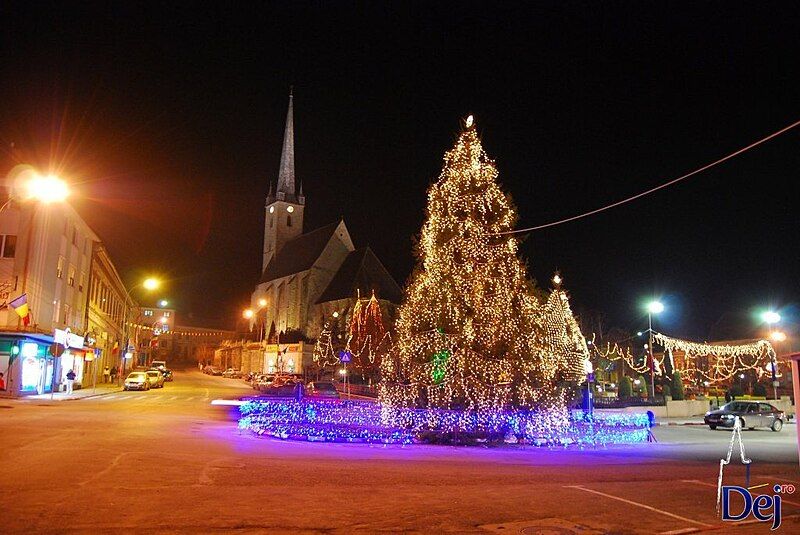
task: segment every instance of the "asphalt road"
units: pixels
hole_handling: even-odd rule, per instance
[[[178,371],[175,382],[148,392],[125,392],[74,401],[29,400],[0,402],[4,430],[0,444],[1,533],[126,532],[141,528],[164,533],[366,532],[542,533],[531,526],[549,526],[549,533],[654,533],[717,530],[726,533],[768,533],[769,527],[763,524],[721,524],[715,514],[716,486],[719,458],[727,452],[731,432],[697,427],[660,427],[655,430],[659,443],[594,450],[553,450],[529,447],[483,448],[305,443],[259,438],[237,430],[234,416],[228,409],[209,405],[211,400],[253,393],[242,381]],[[746,454],[753,459],[750,485],[800,481],[793,425],[780,432],[744,431]],[[782,533],[800,533],[800,491],[784,498]],[[726,483],[743,483],[744,469],[734,463],[726,470]]]

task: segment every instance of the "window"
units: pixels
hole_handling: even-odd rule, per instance
[[[148,317],[153,316],[153,310],[144,310],[143,313],[144,316]]]
[[[76,227],[73,226],[72,229],[72,238],[71,240],[73,245],[77,246],[77,231]]]
[[[62,278],[64,269],[65,259],[63,256],[59,256],[57,267],[57,276],[58,278]]]
[[[163,314],[163,316],[167,318],[171,316],[169,315],[172,314],[168,311],[165,311]]]
[[[15,235],[6,235],[1,237],[3,242],[0,245],[2,248],[2,258],[14,258],[15,256],[17,236]]]
[[[66,304],[64,304],[63,309],[63,319],[62,323],[63,323],[68,326],[71,315],[71,309],[70,305]]]
[[[273,217],[270,217],[270,228],[272,228],[273,227],[274,219]]]
[[[76,268],[72,265],[70,265],[69,268],[67,282],[69,286],[74,286],[75,279],[76,273]]]
[[[291,216],[287,216],[287,227],[291,227],[292,225],[292,223]]]
[[[81,272],[79,281],[78,290],[79,292],[83,292],[84,286],[85,284],[86,274],[85,272]]]
[[[53,322],[58,324],[60,317],[60,301],[59,302],[58,300],[54,302]]]

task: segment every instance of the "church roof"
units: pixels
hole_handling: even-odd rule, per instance
[[[319,303],[354,297],[359,289],[362,296],[367,297],[375,290],[376,297],[395,303],[400,303],[402,298],[402,291],[398,285],[377,257],[368,246],[350,252],[331,281],[317,301]]]
[[[300,235],[285,243],[277,254],[273,256],[262,275],[259,283],[264,283],[310,269],[320,256],[341,222],[336,222],[307,233]]]

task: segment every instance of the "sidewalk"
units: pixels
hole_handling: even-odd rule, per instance
[[[95,397],[106,395],[122,391],[122,386],[110,383],[98,383],[95,390],[90,386],[75,390],[69,396],[64,392],[55,392],[52,396],[53,401],[65,401],[76,400]],[[26,396],[20,399],[51,400],[51,393],[43,393],[45,394]]]

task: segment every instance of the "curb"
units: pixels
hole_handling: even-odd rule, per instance
[[[656,426],[703,426],[707,425],[703,422],[685,422],[681,423],[675,422],[656,422]]]

